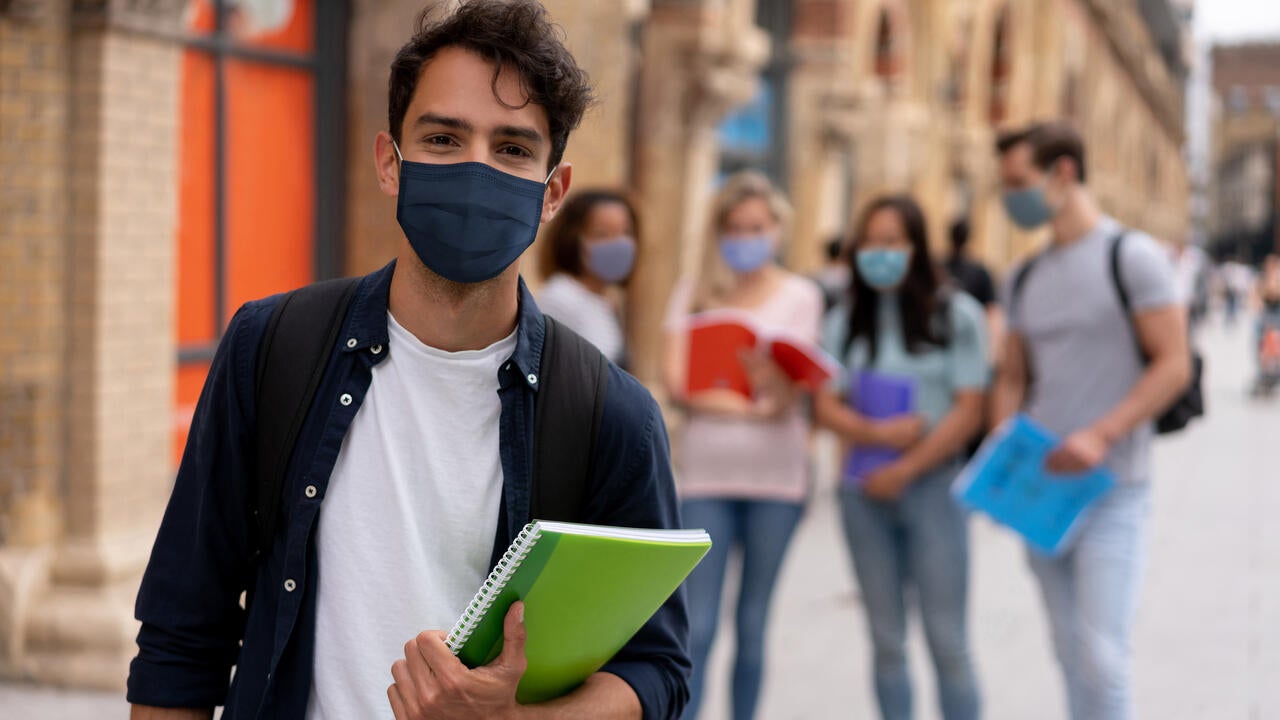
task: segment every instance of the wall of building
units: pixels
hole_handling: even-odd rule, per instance
[[[1218,254],[1237,254],[1253,259],[1269,248],[1280,253],[1280,185],[1280,160],[1276,150],[1280,145],[1280,43],[1251,43],[1216,47],[1212,50],[1214,110],[1210,159],[1211,183],[1210,234]]]

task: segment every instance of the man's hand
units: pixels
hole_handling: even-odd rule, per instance
[[[499,657],[487,666],[469,669],[448,649],[445,633],[438,631],[423,632],[405,645],[405,657],[392,665],[393,685],[387,690],[395,720],[468,720],[475,718],[509,719],[517,716],[522,708],[516,701],[516,689],[527,665],[524,652],[526,632],[523,622],[524,605],[518,602],[509,609],[505,619],[503,648]]]
[[[1110,442],[1099,432],[1089,427],[1071,434],[1067,439],[1046,458],[1045,468],[1052,474],[1077,474],[1089,471],[1101,465],[1105,460],[1110,448]]]
[[[867,497],[884,502],[896,501],[914,479],[901,462],[895,462],[884,466],[874,471],[866,478],[862,491]]]
[[[923,437],[927,428],[927,421],[919,415],[904,415],[894,418],[876,421],[873,426],[876,439],[874,444],[900,450],[908,449]]]

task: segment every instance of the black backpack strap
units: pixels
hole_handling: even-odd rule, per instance
[[[1111,278],[1123,312],[1126,324],[1129,329],[1135,348],[1144,364],[1148,363],[1150,359],[1142,346],[1135,322],[1132,316],[1132,306],[1130,297],[1122,278],[1121,259],[1122,245],[1127,233],[1127,229],[1121,229],[1111,240],[1109,255],[1109,261]]]
[[[541,376],[535,404],[532,488],[530,508],[531,519],[566,521],[581,521],[585,512],[593,458],[602,417],[608,383],[608,362],[599,350],[568,328],[549,317],[545,317],[546,328],[541,360]]]
[[[1022,292],[1030,273],[1041,257],[1041,254],[1038,253],[1027,260],[1025,264],[1019,269],[1015,275],[1012,283],[1009,301],[1008,315],[1011,321],[1017,311]]]
[[[249,490],[249,515],[251,535],[251,560],[255,561],[265,553],[274,539],[285,475],[298,436],[318,388],[360,278],[339,278],[310,285],[285,294],[273,310],[257,355],[256,378],[255,476]]]

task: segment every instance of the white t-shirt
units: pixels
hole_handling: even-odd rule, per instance
[[[306,716],[311,720],[393,718],[386,694],[392,664],[403,656],[403,645],[425,629],[449,630],[488,574],[502,491],[502,472],[499,455],[499,368],[515,350],[516,333],[484,350],[448,353],[425,345],[388,315],[389,337],[388,357],[373,368],[370,389],[345,438],[319,515],[317,542],[319,567],[313,683]]]
[[[548,279],[536,297],[539,309],[562,323],[591,343],[613,362],[621,362],[624,349],[624,336],[616,310],[607,298],[593,292],[573,277],[563,273],[557,273]]]

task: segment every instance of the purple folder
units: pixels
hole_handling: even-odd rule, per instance
[[[910,377],[863,370],[857,377],[850,392],[850,405],[859,413],[872,419],[886,419],[914,412],[915,406],[915,381]],[[844,480],[849,485],[860,486],[871,472],[900,458],[901,452],[892,448],[863,445],[853,448],[846,458],[844,468]]]

